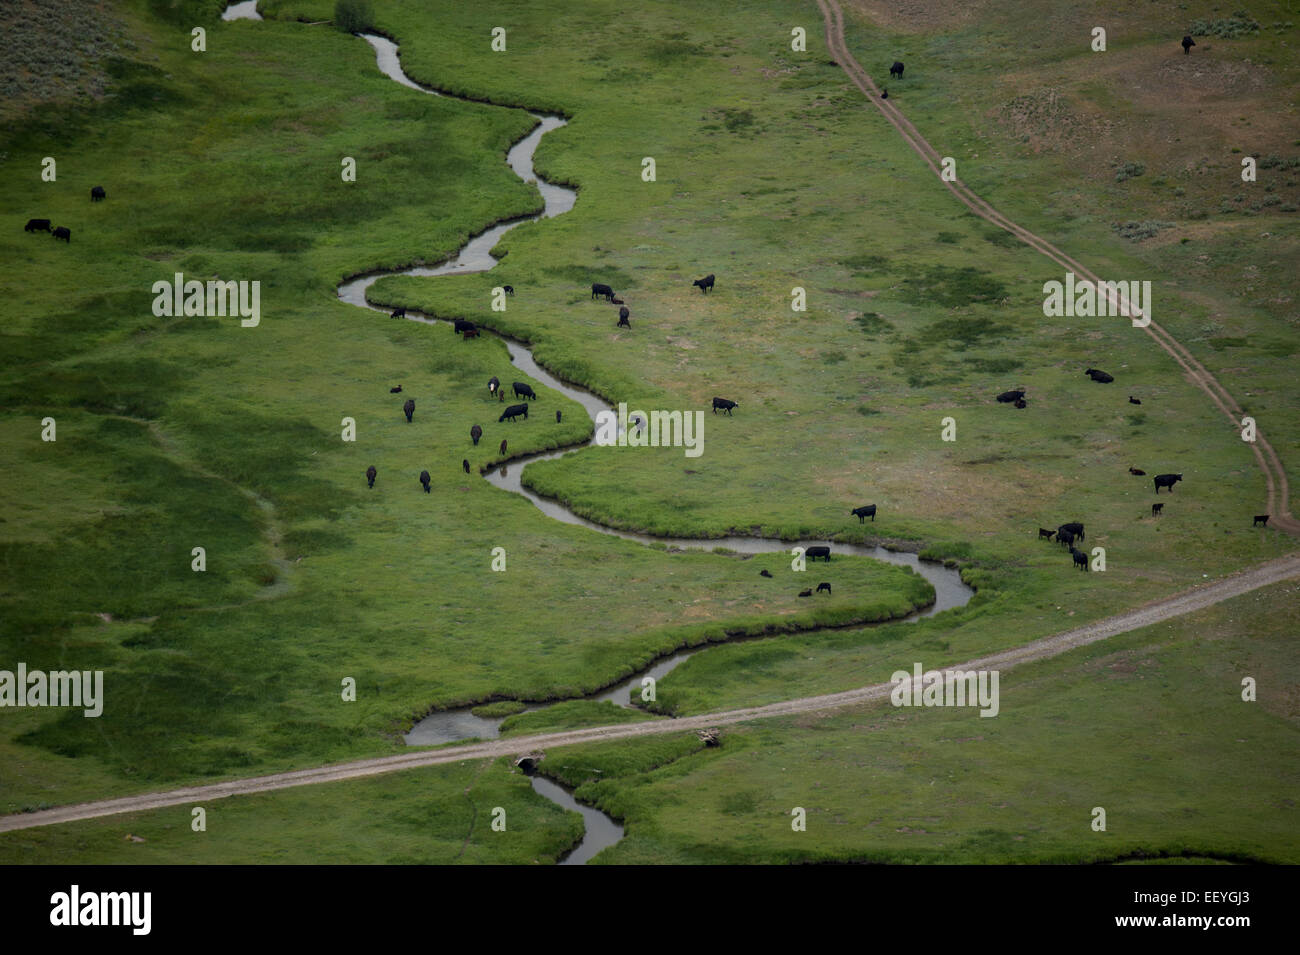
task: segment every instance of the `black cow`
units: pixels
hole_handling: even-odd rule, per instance
[[[1255,515],[1252,526],[1261,526],[1267,527],[1267,525],[1270,515],[1266,514],[1261,515]]]
[[[430,494],[430,484],[431,478],[429,473],[427,470],[423,470],[420,474],[419,479],[425,492]]]
[[[719,409],[724,410],[730,416],[733,410],[738,404],[737,402],[715,396],[712,400],[713,413],[716,413]]]
[[[1091,377],[1094,382],[1101,383],[1110,383],[1114,381],[1113,376],[1101,370],[1089,368],[1084,373]]]
[[[1161,487],[1168,487],[1171,494],[1174,485],[1183,478],[1183,474],[1161,474],[1154,477],[1155,493],[1158,494]]]
[[[415,407],[415,403],[413,397],[404,402],[403,409],[409,424],[412,420],[413,414]]]
[[[66,242],[70,243],[70,230],[66,227],[57,227],[53,230],[52,235],[56,240],[61,238]]]
[[[607,301],[611,301],[614,297],[614,290],[610,286],[600,283],[593,283],[591,287],[593,300],[599,296],[605,297]]]
[[[526,397],[531,400],[536,400],[536,396],[532,389],[528,384],[520,382],[513,382],[514,395],[516,398],[521,397]]]
[[[463,469],[466,474],[470,474],[471,472],[469,463],[467,459],[463,459],[462,464]]]
[[[51,220],[47,219],[40,219],[35,218],[29,219],[25,227],[25,232],[42,231],[51,232]]]
[[[1055,532],[1049,529],[1044,529],[1040,527],[1038,530],[1038,539],[1043,539],[1052,540]]]
[[[1061,525],[1058,529],[1058,532],[1062,530],[1073,534],[1078,540],[1082,541],[1085,539],[1084,524],[1076,522],[1072,522]]]
[[[377,476],[377,469],[372,465],[367,468],[366,477],[368,481],[368,487],[373,488],[375,480]]]
[[[459,334],[468,331],[476,330],[477,326],[471,321],[456,318],[453,322],[454,332]]]
[[[1086,554],[1072,547],[1070,551],[1073,560],[1074,566],[1086,572],[1089,568]]]
[[[406,311],[404,307],[400,307],[393,310],[390,316],[392,318],[404,318],[406,315]]]
[[[470,434],[474,445],[477,446],[478,442],[482,435],[482,427],[476,424],[470,430]]]
[[[693,286],[698,287],[706,294],[715,284],[715,277],[712,273],[703,278],[692,282]]]
[[[760,571],[760,576],[771,578],[773,575],[767,570],[765,569]]]
[[[1195,42],[1190,35],[1185,35],[1181,42],[1185,55],[1189,54],[1191,47],[1196,45]]]
[[[561,422],[562,414],[561,410],[556,410],[556,422],[557,424]]]
[[[617,327],[626,327],[630,328],[630,324],[629,320],[630,314],[630,310],[625,306],[620,308],[619,313],[619,319]]]
[[[501,456],[505,456],[507,451],[507,440],[503,439],[500,445],[499,453]]]
[[[811,589],[805,589],[798,594],[799,597],[811,597],[813,592]]]
[[[1139,405],[1143,403],[1138,399],[1132,396],[1129,396],[1128,400],[1130,404]]]
[[[1026,392],[1020,389],[1006,391],[997,396],[997,401],[1001,403],[1013,403],[1022,399]]]
[[[829,546],[823,545],[815,545],[807,548],[804,555],[810,560],[814,560],[820,557],[829,562],[830,558],[830,550]]]
[[[1151,513],[1153,518],[1160,516],[1164,505],[1163,503],[1154,503],[1152,506]]]
[[[402,386],[398,385],[390,389],[390,394],[402,393]]]
[[[889,71],[891,78],[897,77],[901,79],[904,72],[904,64],[900,61],[895,61],[891,66]]]
[[[1056,534],[1056,541],[1061,544],[1066,546],[1072,548],[1075,538],[1073,532],[1058,530]]]
[[[1128,468],[1130,475],[1141,476],[1145,476],[1146,472],[1141,469],[1133,467]]]
[[[1025,409],[1027,406],[1027,402],[1022,398],[1015,401],[1014,407],[1018,409]]]
[[[889,97],[888,93],[887,88],[882,88],[881,97],[883,99],[888,99]]]
[[[106,192],[102,186],[92,187],[91,194],[92,201],[99,201],[106,198]]]
[[[832,593],[831,585],[827,582],[820,582],[816,588],[817,592],[821,592],[825,591],[828,595]]]
[[[517,405],[508,406],[499,418],[499,422],[509,421],[513,421],[515,417],[522,414],[527,420],[528,415],[528,404],[519,404]]]
[[[504,285],[503,288],[504,293],[509,296],[513,296],[515,293],[513,286],[509,285]]]
[[[489,379],[488,385],[490,394],[496,394],[500,385],[499,379],[495,376]]]
[[[865,523],[865,518],[869,516],[873,523],[876,513],[877,505],[862,506],[854,509],[849,513],[854,516],[858,516],[861,523]]]

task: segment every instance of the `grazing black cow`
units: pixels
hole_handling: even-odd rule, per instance
[[[599,296],[603,296],[608,301],[612,301],[615,295],[614,290],[610,286],[600,283],[593,283],[591,287],[593,300]]]
[[[482,435],[482,427],[476,424],[470,430],[470,434],[474,445],[477,446],[478,442]]]
[[[1022,398],[1014,402],[1014,407],[1018,409],[1025,409],[1027,406],[1027,402]]]
[[[463,459],[462,464],[463,469],[466,474],[470,474],[471,472],[469,463],[467,459]]]
[[[106,192],[102,186],[92,187],[91,194],[92,201],[99,201],[106,198]]]
[[[515,293],[513,286],[509,285],[504,285],[503,288],[504,293],[509,296],[513,296]]]
[[[773,575],[767,570],[765,569],[760,571],[760,576],[771,578]]]
[[[430,493],[430,484],[431,478],[429,473],[427,470],[423,470],[419,475],[419,479],[426,493]]]
[[[500,446],[499,453],[501,456],[505,456],[507,451],[507,440],[503,439]]]
[[[630,324],[629,320],[630,314],[630,310],[625,306],[620,308],[619,315],[619,319],[617,327],[626,327],[630,328]]]
[[[1073,522],[1061,525],[1057,531],[1066,531],[1074,535],[1078,540],[1083,541],[1085,538],[1084,527],[1083,523]]]
[[[531,400],[536,400],[536,396],[532,389],[528,384],[519,382],[513,382],[514,396],[517,398],[523,396]]]
[[[489,379],[488,385],[490,394],[496,394],[500,385],[499,379],[495,376]]]
[[[409,424],[412,420],[413,414],[415,407],[415,403],[413,397],[404,402],[403,409]]]
[[[1075,539],[1073,532],[1058,530],[1056,534],[1056,541],[1061,544],[1072,548]]]
[[[1185,35],[1181,42],[1185,55],[1189,54],[1191,47],[1197,45],[1190,35]]]
[[[478,327],[473,322],[461,319],[455,319],[453,322],[454,332],[458,334],[474,330]]]
[[[508,421],[513,421],[515,417],[522,414],[526,420],[528,416],[528,404],[519,404],[517,405],[508,406],[498,420],[501,422]]]
[[[798,594],[799,597],[811,597],[813,592],[811,589],[805,589]]]
[[[1152,517],[1158,517],[1161,513],[1164,505],[1163,501],[1162,503],[1153,503],[1151,511]]]
[[[61,238],[66,242],[70,243],[70,229],[66,227],[57,227],[53,230],[52,235],[56,240]]]
[[[715,285],[715,278],[714,274],[710,274],[703,278],[692,282],[693,286],[698,287],[706,294]]]
[[[42,231],[51,232],[51,220],[47,219],[40,219],[35,218],[29,219],[25,227],[25,232]]]
[[[1085,372],[1094,382],[1101,383],[1110,383],[1114,381],[1113,376],[1101,370],[1089,368]]]
[[[1143,403],[1138,399],[1130,395],[1128,400],[1130,404],[1139,405]]]
[[[398,385],[390,389],[390,394],[402,393],[402,386]]]
[[[1086,554],[1072,547],[1070,551],[1073,561],[1074,566],[1086,572],[1089,570],[1088,562]]]
[[[1146,472],[1141,469],[1133,467],[1128,468],[1130,475],[1141,476],[1145,476]]]
[[[826,545],[815,545],[807,548],[804,555],[810,560],[814,560],[820,557],[829,562],[830,558],[830,548]]]
[[[367,468],[366,477],[368,481],[368,487],[373,488],[375,480],[377,476],[377,469],[372,465]]]
[[[897,77],[901,79],[904,72],[904,64],[900,61],[895,61],[891,66],[889,71],[891,78]]]
[[[404,318],[406,315],[406,311],[404,307],[400,307],[393,310],[390,315],[391,318]]]
[[[611,304],[623,306],[625,303],[623,299],[615,297],[610,300]]]
[[[888,88],[882,88],[881,97],[883,99],[888,99],[889,95],[887,89]]]
[[[1013,403],[1022,399],[1026,392],[1021,389],[1017,389],[1004,392],[997,396],[997,401],[1001,403]]]
[[[712,400],[713,413],[716,413],[719,409],[724,410],[730,416],[733,410],[738,404],[737,402],[715,396]]]
[[[825,591],[828,595],[832,593],[831,585],[827,582],[822,582],[817,585],[816,592],[821,592]]]
[[[1175,483],[1182,480],[1183,474],[1162,474],[1154,477],[1155,494],[1158,494],[1161,487],[1168,487],[1171,494]]]
[[[464,340],[468,340],[472,338],[476,338],[480,336],[480,331],[477,329],[469,329],[463,332],[463,336]]]
[[[1261,526],[1267,527],[1267,525],[1270,515],[1266,514],[1261,515],[1255,515],[1252,526]]]
[[[556,410],[556,422],[557,424],[561,422],[562,414],[561,410]]]
[[[854,509],[849,513],[854,516],[858,516],[861,523],[865,523],[865,518],[869,516],[873,523],[876,513],[877,505],[862,506]]]
[[[1054,536],[1055,532],[1049,529],[1044,529],[1040,527],[1038,530],[1038,539],[1043,539],[1052,540]]]

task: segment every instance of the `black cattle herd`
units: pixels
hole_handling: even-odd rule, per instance
[[[1038,539],[1054,540],[1068,548],[1074,567],[1085,571],[1089,569],[1086,555],[1073,546],[1075,540],[1083,541],[1083,524],[1075,522],[1061,525],[1055,532],[1039,527]],[[1184,479],[1182,473],[1164,473],[1153,477],[1154,490],[1157,496],[1162,488],[1167,488],[1172,495],[1175,484]],[[1015,389],[998,394],[995,399],[1000,403],[1011,403],[1018,408],[1026,408],[1025,389]],[[1114,383],[1114,377],[1108,373],[1094,368],[1087,368],[1084,373],[1093,381],[1100,384]],[[1163,513],[1164,502],[1152,503],[1151,516],[1156,519]],[[1267,526],[1269,514],[1255,515],[1253,526]],[[1144,470],[1130,466],[1129,473],[1136,476],[1147,476]],[[1141,400],[1130,395],[1127,402],[1141,406]]]
[[[50,219],[42,218],[30,218],[24,228],[24,232],[33,232],[44,231],[51,234],[56,240],[61,239],[70,244],[71,229],[63,226],[53,227]],[[101,186],[94,186],[91,191],[91,198],[93,202],[102,200],[106,198],[106,190]]]
[[[1038,538],[1056,542],[1067,548],[1074,567],[1086,572],[1090,569],[1087,554],[1075,547],[1076,541],[1083,542],[1086,530],[1080,521],[1060,525],[1055,531],[1039,527]],[[592,283],[591,300],[601,299],[620,306],[617,327],[630,328],[630,310],[608,284]],[[1023,409],[1028,408],[1027,389],[1017,388],[996,395],[997,402]],[[529,406],[524,402],[507,406],[497,423],[512,422],[519,417],[528,418]],[[1183,479],[1183,474],[1155,474],[1154,487],[1157,494],[1165,487],[1172,493],[1174,485]],[[872,504],[853,508],[849,513],[863,525],[868,517],[875,523],[878,505]],[[712,401],[713,414],[721,411],[730,416],[739,402],[715,396]],[[830,560],[830,546],[814,545],[806,548],[805,555],[809,560]],[[1114,383],[1114,376],[1097,368],[1087,368],[1084,374],[1097,384]],[[514,397],[537,400],[532,387],[522,382],[512,382]],[[453,328],[468,337],[479,333],[472,322],[455,320]],[[494,375],[488,382],[489,393],[504,402],[504,388]],[[711,274],[691,284],[707,294],[715,285],[715,276]],[[476,446],[483,432],[476,423],[470,430],[471,439]],[[414,399],[408,399],[404,407],[409,423],[414,409]],[[1267,526],[1269,515],[1255,515],[1254,526]],[[1161,502],[1152,505],[1151,517],[1159,517],[1165,505]],[[817,592],[831,593],[830,583],[823,582],[816,588]],[[372,465],[367,472],[369,486],[374,486],[375,469]],[[1145,476],[1145,471],[1131,466],[1128,471],[1135,476]],[[405,317],[405,308],[393,310],[393,317]],[[1141,400],[1129,394],[1128,403],[1141,406]],[[428,489],[427,471],[420,475],[426,493]],[[797,595],[801,597],[812,596],[813,590],[807,589]],[[902,63],[895,63],[896,74],[902,76]],[[470,463],[466,460],[462,462],[465,473],[470,473]],[[506,440],[499,446],[502,457],[506,452]],[[401,385],[390,389],[391,393],[401,393]],[[507,294],[514,295],[513,287],[505,286]],[[759,574],[770,579],[772,574],[765,570]],[[556,410],[556,422],[561,421],[561,412]],[[633,424],[639,428],[642,422],[634,420]]]
[[[507,406],[498,418],[498,423],[515,422],[517,418],[529,419],[529,401],[537,401],[537,395],[528,383],[515,381],[511,385],[515,399],[525,399],[520,403]],[[591,287],[591,300],[600,298],[619,307],[617,327],[630,328],[630,310],[610,285],[594,282]],[[479,337],[481,331],[475,323],[464,319],[455,319],[450,322],[454,332],[468,339]],[[739,402],[715,396],[712,400],[712,409],[715,414],[721,410],[730,416]],[[488,392],[500,402],[504,402],[506,390],[496,375],[488,380]],[[691,284],[706,293],[715,286],[715,276],[711,274]],[[413,421],[415,401],[409,397],[402,406],[408,423]],[[471,441],[476,447],[484,432],[480,424],[473,424],[470,429]],[[404,318],[408,315],[405,307],[395,307],[389,315],[393,318]],[[377,472],[373,464],[366,472],[369,487],[373,488]],[[425,491],[429,493],[428,472],[424,470],[421,474],[421,483]],[[515,290],[510,284],[501,287],[506,295],[515,296]],[[402,394],[403,386],[399,384],[390,388],[389,394]],[[465,459],[461,464],[466,474],[471,473],[469,461]],[[506,440],[501,440],[500,455],[505,457],[507,444]],[[555,413],[556,424],[562,423],[562,411],[557,409]],[[632,423],[639,428],[644,424],[635,418]]]

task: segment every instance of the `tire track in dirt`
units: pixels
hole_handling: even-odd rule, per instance
[[[854,84],[897,131],[904,140],[926,163],[942,184],[977,216],[1000,227],[1067,270],[1101,287],[1100,280],[1093,272],[1041,237],[1011,221],[959,180],[945,181],[940,174],[941,157],[892,101],[880,98],[880,90],[848,50],[844,35],[843,13],[837,0],[817,0],[825,22],[825,38],[829,51]],[[1227,390],[1191,353],[1166,330],[1152,320],[1142,329],[1177,362],[1191,382],[1205,392],[1229,421],[1234,431],[1240,428],[1244,411]],[[1289,534],[1300,535],[1300,523],[1291,514],[1289,508],[1289,486],[1285,470],[1277,454],[1257,425],[1257,436],[1251,447],[1267,485],[1267,510],[1272,516],[1270,524]],[[1138,311],[1131,308],[1124,296],[1112,294],[1107,296],[1114,312],[1122,316],[1137,317]]]
[[[263,776],[0,817],[0,833],[131,812],[152,810],[321,783],[337,782],[474,759],[491,759],[548,748],[702,729],[756,720],[824,712],[888,699],[895,684],[885,683],[832,694],[801,698],[755,707],[650,722],[599,727],[466,744]],[[1087,625],[943,669],[1002,669],[1049,658],[1117,635],[1204,609],[1250,591],[1300,577],[1300,552]]]

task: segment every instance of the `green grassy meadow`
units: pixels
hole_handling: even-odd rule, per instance
[[[1042,283],[1063,277],[1051,262],[964,211],[829,59],[815,3],[750,0],[709,17],[696,5],[484,1],[470,6],[375,0],[375,27],[396,40],[410,77],[477,102],[422,95],[379,75],[370,46],[331,28],[328,0],[262,0],[263,22],[221,23],[208,0],[76,1],[61,25],[16,19],[0,33],[6,100],[0,113],[0,292],[11,305],[0,339],[0,668],[105,670],[105,713],[0,709],[0,814],[403,751],[400,732],[432,709],[523,700],[571,701],[506,719],[505,734],[708,712],[864,686],[916,661],[938,667],[1056,633],[1294,551],[1294,540],[1250,525],[1266,493],[1251,450],[1179,367],[1126,319],[1044,318]],[[1190,618],[1006,674],[1004,715],[975,730],[948,725],[973,714],[887,711],[745,725],[708,753],[692,738],[665,737],[556,751],[542,767],[627,823],[628,835],[601,862],[1080,861],[1185,851],[1237,860],[1297,861],[1286,788],[1294,782],[1295,717],[1285,586],[1206,612],[1202,637]],[[1105,276],[1153,280],[1156,317],[1243,403],[1288,466],[1300,453],[1295,377],[1298,139],[1279,117],[1297,98],[1296,32],[1280,3],[1260,3],[1248,36],[1204,39],[1185,61],[1175,40],[1208,6],[1111,2],[1085,14],[1058,0],[1032,0],[1037,16],[989,1],[953,16],[865,1],[846,4],[849,47],[878,81],[893,58],[909,63],[890,95],[981,196]],[[546,862],[570,847],[580,829],[501,760],[231,800],[204,842],[180,809],[0,835],[3,862]],[[592,434],[582,407],[542,385],[528,422],[498,425],[486,379],[524,380],[495,336],[475,340],[340,303],[334,290],[348,276],[441,261],[490,224],[539,211],[540,199],[501,160],[534,123],[524,108],[564,113],[535,156],[538,173],[579,190],[573,211],[508,232],[487,274],[380,278],[370,300],[475,321],[528,345],[546,369],[630,409],[705,409],[704,452],[596,447],[527,467],[526,486],[600,523],[659,536],[819,538],[890,546],[949,561],[978,592],[968,606],[916,622],[889,622],[933,601],[930,585],[905,569],[844,555],[795,577],[788,557],[652,548],[555,521],[477,476],[500,457],[573,445]],[[260,280],[262,321],[153,315],[154,281]],[[664,679],[650,714],[575,699],[626,677],[672,649],[740,638],[694,657]],[[1287,678],[1286,704],[1195,703],[1220,691],[1242,658]],[[1035,530],[1079,519],[1107,571],[1082,575]],[[18,54],[39,29],[64,70],[42,82]],[[1152,484],[1128,467],[1186,475],[1154,520]],[[493,839],[482,813],[508,801],[524,839]],[[631,330],[589,293],[592,281],[611,283],[632,309]],[[19,228],[31,216],[73,229],[69,245]],[[1090,833],[1085,805],[1116,805],[1108,835]],[[1116,231],[1127,221],[1170,223],[1138,243]],[[789,832],[791,801],[817,807],[806,833]],[[1110,52],[1087,49],[1092,20],[1110,25]],[[1012,386],[1029,389],[1024,411],[992,400]],[[1240,182],[1240,157],[1259,153],[1259,182]],[[739,400],[734,417],[707,414],[713,395]],[[823,579],[835,595],[809,603],[795,594]],[[491,310],[492,288],[515,286],[506,312]],[[507,26],[508,52],[491,51],[489,26]],[[876,502],[876,522],[859,525],[850,508]],[[790,27],[802,25],[808,52],[790,50]],[[1090,383],[1085,367],[1110,370],[1114,385]],[[189,47],[196,23],[207,28],[206,52]],[[562,766],[601,766],[600,784]],[[707,297],[690,282],[715,272]]]

